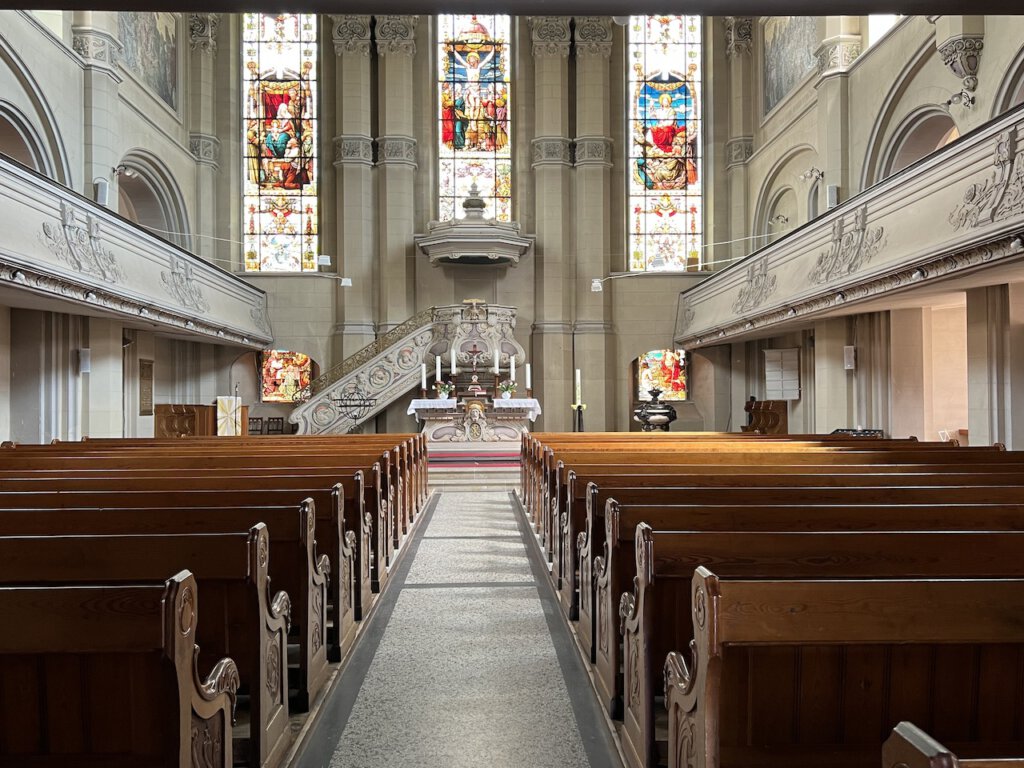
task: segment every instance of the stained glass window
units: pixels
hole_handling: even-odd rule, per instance
[[[656,388],[662,392],[660,400],[684,400],[688,399],[685,352],[681,350],[655,350],[642,355],[638,360],[638,400],[648,401],[652,399],[650,391]]]
[[[510,17],[502,15],[443,15],[438,18],[439,201],[439,219],[443,221],[465,217],[461,204],[474,184],[487,205],[483,216],[501,221],[511,221],[511,116],[509,67],[511,58]]]
[[[262,373],[262,402],[292,402],[295,394],[309,384],[312,374],[312,360],[307,354],[282,350],[268,350],[263,352]]]
[[[243,214],[245,270],[293,272],[315,270],[318,247],[317,88],[317,16],[310,14],[246,14],[243,19],[243,94],[244,197]]]
[[[702,133],[702,19],[698,16],[631,16],[628,30],[629,240],[629,267],[631,271],[655,271],[700,269],[703,261]]]

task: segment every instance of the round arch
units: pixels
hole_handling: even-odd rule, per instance
[[[5,100],[0,100],[0,151],[20,163],[48,177],[53,177],[53,169],[42,140],[29,122],[17,107]]]
[[[1006,73],[997,91],[993,103],[993,109],[991,117],[995,117],[1024,103],[1024,47],[1023,45],[1007,68]]]
[[[881,181],[957,139],[960,135],[958,127],[948,112],[934,106],[927,106],[914,111],[908,116],[894,133],[881,157],[880,174],[875,181]]]
[[[787,228],[798,225],[801,213],[798,209],[796,193],[788,178],[798,179],[799,175],[791,165],[800,160],[801,171],[815,165],[817,155],[813,147],[807,144],[800,144],[791,148],[774,163],[761,186],[754,209],[752,233],[760,235],[772,235],[772,227],[768,227],[768,222],[779,213],[778,206],[782,193],[788,190],[792,198],[790,212],[782,214],[789,219]],[[754,242],[759,248],[764,243]]]
[[[160,237],[185,248],[191,248],[192,240],[185,202],[180,190],[170,171],[155,155],[143,150],[136,149],[127,152],[118,165],[118,212],[124,217],[149,230]]]

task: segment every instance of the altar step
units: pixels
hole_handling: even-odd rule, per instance
[[[520,482],[520,474],[518,465],[513,468],[461,468],[439,467],[431,465],[429,472],[429,484],[432,489],[441,489],[450,492],[501,491],[518,490]]]

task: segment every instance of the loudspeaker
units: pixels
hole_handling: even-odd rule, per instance
[[[82,348],[77,351],[78,363],[78,371],[80,374],[91,373],[91,350],[88,348]]]
[[[856,362],[855,346],[843,346],[844,354],[843,366],[845,370],[854,370]]]
[[[94,180],[94,200],[100,205],[106,207],[108,204],[109,188],[109,181],[103,178],[98,178]]]
[[[826,206],[828,210],[835,207],[839,204],[839,185],[826,185]]]

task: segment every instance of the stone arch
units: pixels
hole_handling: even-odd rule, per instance
[[[0,100],[0,152],[28,167],[44,175],[52,177],[52,167],[43,142],[31,124],[16,106],[5,100]]]
[[[813,147],[807,144],[800,144],[791,148],[776,161],[767,175],[759,193],[754,211],[752,233],[762,236],[776,235],[771,237],[764,237],[754,241],[755,249],[778,238],[773,230],[793,228],[803,222],[807,212],[801,209],[794,186],[801,174],[815,164],[817,155]],[[783,213],[790,221],[783,227],[769,227],[768,222],[779,213]],[[780,210],[780,202],[787,208],[787,213]],[[788,191],[789,197],[783,194]]]
[[[149,230],[160,237],[185,248],[192,248],[192,239],[184,197],[170,170],[153,154],[144,150],[134,149],[124,155],[118,166],[118,197],[117,210],[124,217]]]
[[[938,107],[928,106],[917,110],[909,115],[893,134],[881,158],[879,181],[905,168],[960,137],[959,130],[955,122],[948,112]]]
[[[993,109],[991,117],[995,117],[1024,103],[1024,46],[1022,46],[1006,70],[1006,74],[1000,84],[993,101]]]

